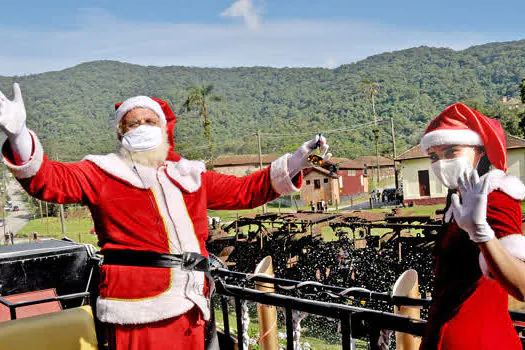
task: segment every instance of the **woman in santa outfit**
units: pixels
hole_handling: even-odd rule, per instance
[[[177,118],[165,101],[144,96],[133,97],[116,106],[115,129],[120,145],[118,152],[105,155],[89,155],[79,162],[63,163],[52,161],[45,154],[36,134],[26,128],[26,113],[19,85],[14,84],[14,100],[9,100],[0,91],[0,128],[8,137],[2,148],[5,164],[29,194],[42,200],[58,203],[82,203],[90,209],[104,260],[101,268],[100,295],[97,301],[97,317],[107,325],[110,350],[204,349],[204,322],[210,318],[208,282],[202,269],[188,267],[189,263],[205,262],[208,255],[205,244],[208,234],[207,209],[233,209],[254,208],[287,193],[297,191],[302,181],[301,169],[310,166],[307,157],[319,145],[325,154],[328,146],[320,134],[304,144],[292,155],[287,154],[277,159],[267,168],[244,177],[229,176],[206,170],[204,163],[185,159],[173,151],[173,129]]]
[[[505,134],[499,122],[486,116],[460,103],[448,107],[430,123],[421,141],[422,150],[428,154],[434,174],[449,190],[444,220],[444,228],[437,238],[433,254],[435,278],[427,328],[420,349],[522,349],[521,343],[508,312],[508,294],[521,301],[525,299],[525,239],[522,232],[522,214],[520,203],[525,197],[525,186],[518,178],[506,175],[507,161]]]

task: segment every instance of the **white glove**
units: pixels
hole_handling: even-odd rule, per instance
[[[2,92],[0,92],[0,127],[9,138],[19,135],[25,125],[26,119],[26,112],[20,88],[18,84],[14,82],[13,89],[14,97],[13,101],[8,100]]]
[[[453,194],[451,200],[451,207],[454,218],[459,227],[468,233],[471,240],[477,243],[483,243],[495,238],[494,232],[486,220],[487,211],[488,181],[481,181],[475,169],[468,173],[464,172],[460,177],[458,182],[462,200],[461,205],[458,194]]]
[[[32,147],[32,139],[26,127],[26,112],[20,88],[18,84],[14,83],[13,88],[14,98],[11,102],[0,90],[0,128],[7,136],[14,152],[19,156],[21,161],[25,162],[30,159]]]
[[[329,147],[324,136],[319,134],[314,136],[312,140],[306,142],[301,145],[288,160],[288,170],[290,178],[294,178],[299,172],[306,168],[314,166],[309,162],[308,163],[307,157],[311,154],[313,150],[319,147],[321,154],[325,161],[328,161],[333,156],[329,153],[327,153]]]

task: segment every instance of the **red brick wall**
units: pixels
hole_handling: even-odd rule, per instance
[[[340,175],[342,180],[343,186],[341,189],[340,196],[346,196],[366,192],[364,187],[365,181],[363,181],[363,185],[361,185],[361,177],[365,172],[362,170],[355,170],[356,176],[348,176],[348,170],[342,170],[337,174]]]

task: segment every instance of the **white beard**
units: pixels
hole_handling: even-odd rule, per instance
[[[164,163],[167,157],[170,147],[168,140],[168,135],[166,129],[162,127],[162,140],[161,144],[154,149],[146,151],[132,152],[126,149],[119,143],[118,149],[118,153],[125,159],[133,163],[137,163],[145,166],[157,168]]]

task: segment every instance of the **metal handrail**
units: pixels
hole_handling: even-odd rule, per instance
[[[234,272],[223,269],[215,270],[217,292],[221,297],[221,307],[225,319],[227,319],[228,307],[225,297],[233,297],[235,301],[238,345],[239,350],[245,350],[242,339],[243,329],[240,312],[241,299],[263,304],[281,307],[285,309],[286,321],[287,349],[290,350],[294,349],[293,332],[291,318],[292,310],[338,319],[341,323],[342,350],[350,350],[352,334],[366,334],[370,339],[370,349],[379,349],[378,340],[382,329],[388,329],[421,336],[423,335],[426,321],[411,318],[389,312],[354,306],[291,296],[278,293],[268,293],[244,286],[235,285],[227,282],[233,280],[256,281],[274,283],[275,286],[282,285],[300,284],[302,282],[261,276],[257,276]],[[356,295],[375,298],[379,300],[392,301],[392,297],[385,293],[355,291],[350,293]],[[346,290],[340,287],[319,284],[314,287],[325,288],[334,292],[341,292]],[[229,324],[225,324],[225,334],[230,337]],[[399,299],[400,304],[406,304]],[[410,300],[408,304],[414,304]],[[244,275],[244,279],[240,278]]]
[[[86,298],[90,296],[90,292],[81,292],[79,293],[75,293],[64,295],[46,298],[34,300],[18,302],[14,303],[7,300],[4,297],[0,296],[0,303],[8,307],[10,311],[11,321],[16,319],[16,308],[32,305],[45,303],[55,301],[67,300],[81,298]]]
[[[346,289],[338,286],[326,285],[316,282],[305,282],[231,271],[224,268],[215,268],[213,272],[224,320],[224,332],[230,338],[227,297],[233,297],[235,303],[237,323],[237,337],[239,350],[243,350],[244,345],[242,340],[243,326],[241,319],[241,301],[248,301],[285,308],[286,326],[287,350],[294,349],[293,339],[292,310],[338,319],[341,323],[342,350],[350,350],[352,335],[357,333],[359,337],[368,336],[370,344],[370,349],[379,349],[378,340],[382,330],[398,331],[422,337],[427,321],[412,318],[384,311],[338,303],[315,300],[278,293],[281,291],[299,290],[303,288],[313,288],[337,299],[346,301],[348,296],[355,297],[361,300],[373,300],[380,301],[392,306],[413,306],[428,307],[432,299],[415,299],[407,297],[397,297],[390,294],[359,289]],[[245,285],[251,282],[259,282],[272,283],[277,292],[272,293],[260,291]],[[512,320],[525,322],[525,312],[509,311]]]

